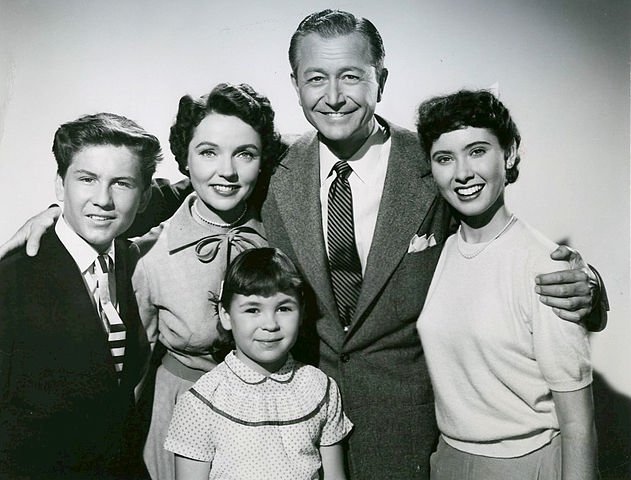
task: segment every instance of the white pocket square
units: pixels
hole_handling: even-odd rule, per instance
[[[433,233],[429,235],[429,237],[425,234],[421,236],[415,234],[412,238],[409,245],[408,253],[413,253],[420,252],[428,248],[436,245],[436,240]]]

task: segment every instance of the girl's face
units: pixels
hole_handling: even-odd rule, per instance
[[[191,183],[201,202],[198,205],[200,213],[212,221],[229,223],[237,219],[242,212],[246,201],[253,191],[260,171],[262,147],[260,136],[252,127],[237,117],[211,113],[203,119],[195,129],[194,134],[188,148],[188,167]]]
[[[233,295],[231,302],[226,310],[222,304],[219,313],[221,324],[225,329],[231,331],[236,345],[236,354],[239,359],[256,371],[264,375],[268,375],[280,369],[287,359],[288,353],[296,342],[301,321],[301,305],[294,296],[279,292],[267,297],[256,295],[247,296],[238,294]]]
[[[430,152],[432,173],[441,194],[455,210],[465,217],[479,217],[493,207],[504,202],[503,197],[506,179],[506,164],[511,164],[515,158],[515,150],[513,146],[507,157],[493,133],[485,128],[467,127],[442,134],[433,144]]]

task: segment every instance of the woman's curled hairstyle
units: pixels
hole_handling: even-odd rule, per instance
[[[248,202],[258,209],[266,195],[270,178],[276,166],[281,150],[280,136],[274,128],[274,112],[268,98],[258,93],[246,83],[238,84],[221,83],[214,87],[210,93],[197,98],[187,95],[183,96],[180,100],[176,120],[170,130],[169,142],[171,151],[174,155],[181,173],[188,176],[187,163],[189,145],[193,137],[195,129],[205,117],[212,113],[231,116],[235,116],[252,127],[260,135],[262,146],[261,169],[256,186]]]
[[[508,109],[491,92],[484,90],[473,91],[462,90],[451,95],[435,97],[424,102],[418,107],[417,130],[421,146],[429,159],[433,143],[443,134],[466,127],[486,128],[496,136],[501,147],[507,155],[511,145],[515,145],[516,155],[513,167],[506,169],[506,184],[514,183],[519,175],[518,166],[520,161],[519,150],[521,137]]]

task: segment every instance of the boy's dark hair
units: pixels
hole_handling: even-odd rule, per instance
[[[158,139],[144,130],[135,122],[125,117],[115,114],[102,112],[96,114],[83,116],[73,121],[65,123],[59,127],[55,133],[52,150],[58,165],[57,172],[63,180],[75,154],[87,147],[104,145],[125,146],[137,154],[140,161],[142,179],[145,188],[149,187],[158,162],[162,159],[161,149]]]
[[[228,312],[233,297],[237,294],[246,296],[253,295],[268,297],[281,292],[296,298],[302,311],[305,301],[305,283],[302,276],[292,261],[282,252],[275,248],[265,247],[246,250],[239,254],[231,263],[226,272],[219,301]],[[220,322],[218,322],[217,329],[219,333],[219,340],[215,342],[216,359],[222,359],[228,352],[234,348],[234,341],[231,333],[223,328]]]
[[[209,114],[214,113],[236,117],[252,127],[260,135],[262,147],[260,171],[255,188],[249,200],[252,205],[259,207],[265,197],[271,176],[279,160],[281,149],[280,135],[275,131],[274,122],[275,114],[268,98],[255,91],[250,85],[243,83],[238,85],[225,83],[221,83],[214,87],[210,93],[196,98],[186,94],[180,100],[176,120],[170,130],[170,148],[178,164],[179,170],[183,175],[190,176],[187,167],[189,145],[193,137],[196,128]]]
[[[292,36],[288,54],[293,74],[297,75],[298,61],[298,49],[301,39],[311,33],[315,33],[324,38],[331,38],[348,35],[356,32],[362,34],[369,43],[372,59],[372,64],[377,71],[378,76],[381,72],[384,65],[385,51],[382,39],[375,25],[365,18],[356,16],[348,12],[338,10],[326,9],[321,11],[312,13],[303,19]]]
[[[432,145],[442,134],[463,128],[469,127],[486,128],[495,135],[502,149],[508,154],[510,148],[514,143],[516,150],[516,155],[513,167],[506,169],[506,184],[515,182],[519,174],[518,167],[520,160],[518,151],[521,141],[521,137],[508,109],[491,93],[484,90],[473,91],[462,90],[451,95],[435,97],[424,102],[418,107],[417,130],[421,146],[429,160]]]

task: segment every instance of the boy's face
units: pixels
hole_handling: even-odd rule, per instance
[[[222,326],[227,330],[231,330],[236,345],[237,357],[243,362],[254,370],[264,375],[269,375],[282,367],[286,360],[289,352],[297,340],[301,317],[301,309],[296,297],[279,292],[269,297],[254,295],[245,296],[238,294],[234,295],[227,310],[222,306],[220,310],[220,318]]]
[[[64,178],[57,176],[56,183],[57,199],[64,202],[63,209],[64,219],[77,234],[99,252],[105,252],[116,237],[124,232],[131,225],[139,208],[144,207],[149,199],[150,188],[145,188],[142,178],[139,158],[132,150],[124,146],[103,145],[85,146],[75,154]]]

